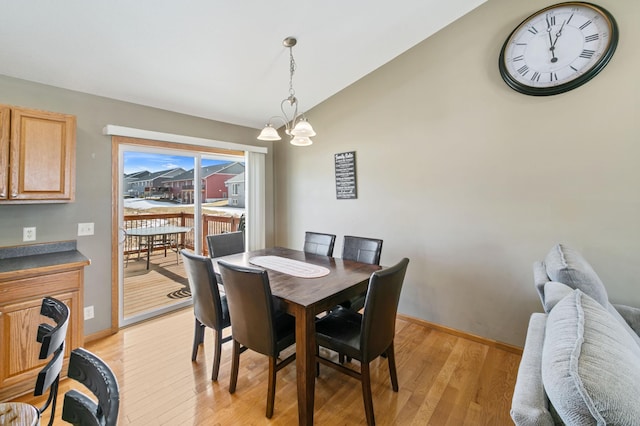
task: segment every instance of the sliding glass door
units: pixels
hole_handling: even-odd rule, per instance
[[[206,255],[205,235],[233,231],[245,220],[245,157],[236,154],[208,153],[149,145],[120,144],[119,149],[119,161],[120,191],[117,208],[120,238],[118,250],[119,262],[119,326],[124,326],[189,305],[191,296],[179,251],[184,248]]]

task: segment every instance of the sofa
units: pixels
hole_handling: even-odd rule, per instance
[[[604,285],[592,267],[578,251],[558,243],[549,252],[544,260],[534,263],[534,280],[544,312],[531,315],[511,406],[511,417],[516,425],[640,425],[640,309],[628,306],[611,304]]]

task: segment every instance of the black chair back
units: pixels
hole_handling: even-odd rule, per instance
[[[241,230],[236,232],[232,232],[212,235],[207,235],[207,241],[209,256],[213,258],[245,252],[244,234]]]
[[[222,302],[211,259],[182,249],[181,252],[193,300],[194,313],[196,318],[205,326],[218,330],[223,329],[223,319]]]
[[[71,353],[68,372],[68,377],[81,383],[89,389],[97,399],[97,403],[82,393],[74,389],[65,393],[62,415],[63,420],[72,424],[80,426],[95,425],[113,426],[117,424],[119,408],[119,388],[117,380],[112,370],[103,360],[83,348],[76,348]]]
[[[312,232],[306,232],[303,251],[307,253],[320,255],[327,256],[332,256],[337,235]]]
[[[395,332],[395,324],[398,305],[401,291],[409,260],[405,257],[396,265],[373,273],[370,280],[366,297],[362,322],[361,346],[363,362],[369,362],[386,351],[393,341]]]
[[[49,426],[52,425],[55,415],[59,381],[61,371],[63,365],[66,335],[70,314],[68,307],[60,300],[50,297],[45,297],[42,302],[40,314],[52,319],[56,324],[55,326],[45,323],[39,325],[36,338],[37,341],[42,343],[39,355],[39,359],[45,359],[54,354],[49,361],[38,374],[34,391],[34,396],[42,396],[48,389],[49,393],[46,403],[37,411],[41,414],[51,407]]]
[[[38,359],[46,359],[59,349],[66,339],[68,324],[70,315],[68,307],[62,302],[53,298],[45,297],[42,302],[40,314],[52,319],[56,324],[55,326],[45,323],[40,324],[38,328],[36,340],[42,344]]]
[[[379,265],[380,261],[383,240],[379,239],[368,238],[352,236],[345,236],[343,243],[342,260],[351,260],[364,263]]]
[[[219,269],[224,282],[234,340],[244,346],[264,355],[273,356],[277,355],[277,336],[273,326],[274,321],[274,309],[268,275],[264,269],[248,268],[232,264],[222,261],[218,261]]]

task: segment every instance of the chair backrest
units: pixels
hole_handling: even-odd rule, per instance
[[[68,377],[81,383],[91,391],[97,399],[97,405],[93,400],[77,390],[71,390],[65,393],[62,415],[62,420],[77,425],[98,425],[111,426],[117,424],[119,408],[119,388],[117,380],[112,370],[103,360],[83,348],[76,348],[71,352],[68,371]]]
[[[184,267],[186,271],[192,297],[195,317],[206,326],[221,331],[223,318],[221,298],[213,267],[212,260],[207,257],[201,256],[183,249],[181,251]]]
[[[234,340],[256,352],[270,356],[277,356],[276,334],[274,328],[274,310],[271,291],[267,272],[263,269],[249,268],[231,264],[223,261],[218,261],[219,269],[223,279],[224,283]]]
[[[62,302],[54,298],[49,297],[45,297],[42,302],[40,314],[52,319],[57,324],[54,326],[45,323],[40,324],[38,328],[36,340],[42,344],[38,359],[45,359],[58,350],[65,340],[69,321],[70,313],[68,307]]]
[[[352,236],[345,236],[343,243],[342,260],[351,260],[370,264],[379,265],[380,261],[383,240],[379,239],[368,238]]]
[[[46,359],[53,355],[47,364],[38,373],[34,390],[34,396],[40,396],[49,391],[48,397],[43,406],[38,409],[41,414],[51,406],[50,420],[49,425],[53,424],[55,413],[59,380],[63,365],[66,335],[70,316],[70,312],[67,306],[60,300],[50,297],[45,297],[42,302],[40,313],[44,316],[50,318],[55,322],[55,326],[47,323],[43,323],[39,325],[37,332],[36,340],[41,343],[41,347],[39,355],[39,359]]]
[[[312,232],[305,232],[305,238],[303,251],[307,253],[328,256],[332,256],[337,235]]]
[[[212,235],[207,235],[207,241],[209,256],[213,258],[245,252],[244,234],[241,230],[236,232],[232,232]]]
[[[361,338],[361,346],[363,362],[368,362],[383,353],[389,346],[393,340],[395,332],[395,324],[398,305],[401,291],[409,260],[405,258],[394,266],[374,272],[370,279],[364,308]]]

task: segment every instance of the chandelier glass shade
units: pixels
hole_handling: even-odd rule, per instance
[[[298,100],[295,96],[295,92],[292,81],[296,66],[292,51],[293,46],[298,42],[294,37],[288,37],[283,40],[283,45],[289,49],[290,57],[290,67],[289,96],[281,101],[281,108],[282,116],[275,116],[271,117],[257,138],[258,140],[271,141],[282,140],[277,130],[273,124],[273,120],[281,120],[285,127],[285,133],[291,137],[290,144],[298,146],[307,146],[313,143],[310,138],[316,135],[316,133],[311,125],[307,120],[303,112],[298,114]],[[292,116],[288,115],[284,108],[293,109]]]

